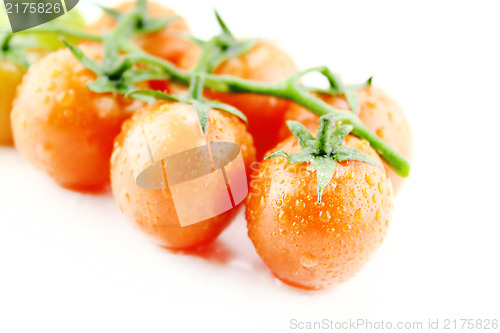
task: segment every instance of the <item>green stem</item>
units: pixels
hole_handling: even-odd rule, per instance
[[[313,96],[296,81],[298,77],[315,70],[323,70],[323,66],[314,69],[308,70],[295,75],[286,80],[276,83],[264,83],[242,79],[233,76],[206,74],[204,87],[222,92],[233,93],[252,93],[273,96],[289,100],[297,103],[319,116],[333,113],[338,116],[338,120],[341,120],[354,126],[352,133],[357,136],[368,141],[370,144],[395,172],[401,176],[405,177],[409,175],[410,167],[409,163],[399,154],[393,150],[383,141],[368,129],[359,119],[354,113],[334,108],[320,99]],[[189,85],[193,78],[187,73],[178,69],[173,65],[166,61],[144,54],[132,55],[134,61],[141,62],[161,67],[172,79],[184,84]]]

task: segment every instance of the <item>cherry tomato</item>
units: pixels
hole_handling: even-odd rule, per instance
[[[25,70],[23,67],[16,63],[7,59],[0,59],[0,82],[2,82],[2,89],[0,89],[0,145],[10,145],[13,143],[12,138],[12,134],[10,122],[10,116],[12,107],[12,103],[15,95],[16,89],[22,80]]]
[[[246,217],[248,224],[248,233],[258,253],[274,274],[284,282],[303,288],[318,289],[345,281],[359,271],[382,242],[389,226],[392,206],[391,184],[384,169],[374,165],[358,161],[346,161],[337,163],[335,174],[324,190],[321,203],[317,203],[317,177],[314,165],[307,163],[289,164],[283,157],[263,161],[260,165],[256,176],[251,182],[251,189],[246,202]],[[380,164],[380,159],[368,143],[348,134],[343,145],[365,152]],[[295,137],[289,137],[272,150],[284,150],[290,154],[299,152],[300,148]]]
[[[241,110],[247,116],[249,123],[249,131],[254,137],[258,158],[262,157],[264,153],[278,142],[278,133],[277,129],[283,121],[283,116],[285,112],[290,105],[288,101],[274,97],[251,94],[229,94],[212,91],[208,91],[206,96],[232,105]],[[233,75],[245,79],[266,82],[277,82],[287,78],[298,70],[290,56],[276,46],[269,42],[260,41],[249,51],[239,56],[230,58],[218,66],[214,72],[215,74],[226,75]]]
[[[185,56],[190,57],[196,53],[197,45],[182,37],[182,34],[189,34],[189,29],[183,18],[179,18],[171,22],[163,29],[154,33],[138,35],[134,40],[137,45],[149,53],[167,60],[184,69],[189,69],[194,63],[184,58]],[[157,18],[167,18],[176,15],[174,11],[154,2],[148,1],[148,11],[151,16]],[[108,15],[104,14],[97,22],[88,28],[91,32],[98,33],[114,28],[116,24],[115,20]],[[114,9],[120,12],[127,12],[133,9],[135,2],[124,2]]]
[[[410,161],[412,153],[412,135],[408,121],[403,111],[396,102],[380,89],[372,86],[358,90],[358,96],[360,108],[359,115],[360,120],[372,131],[379,137],[385,141],[390,147]],[[295,104],[285,113],[285,120],[296,120],[301,122],[310,129],[317,129],[319,117],[305,109]],[[349,110],[349,107],[345,99],[342,95],[319,95],[325,102],[339,109]],[[404,178],[397,175],[384,161],[384,165],[391,179],[394,191],[396,194],[404,183]],[[290,133],[284,122],[280,130],[280,138],[288,137]]]
[[[151,189],[143,188],[137,185],[135,176],[144,170],[134,165],[140,160],[139,156],[146,151],[145,143],[134,134],[138,130],[142,130],[145,124],[149,124],[166,114],[173,111],[177,112],[188,111],[192,106],[180,103],[162,103],[144,108],[124,123],[122,131],[115,141],[114,151],[111,160],[111,180],[113,193],[120,209],[130,220],[134,221],[144,230],[158,240],[161,245],[175,249],[185,249],[207,244],[216,238],[230,222],[237,209],[232,209],[221,214],[191,225],[181,226],[170,187]],[[207,142],[231,142],[236,144],[241,148],[241,152],[246,169],[255,161],[255,151],[251,135],[247,132],[245,124],[238,118],[222,111],[210,110],[206,138]],[[175,136],[164,126],[159,126],[149,132],[149,156],[158,156],[169,150],[166,142]],[[173,130],[185,126],[193,126],[192,118],[181,116],[175,116]],[[210,205],[199,201],[199,211],[206,211]],[[184,141],[176,143],[182,145],[191,139],[186,137]]]
[[[15,145],[22,155],[35,166],[45,171],[61,185],[68,188],[82,190],[98,188],[107,183],[109,179],[109,161],[115,136],[119,133],[122,122],[136,109],[143,104],[137,101],[123,98],[115,93],[99,94],[89,90],[86,84],[96,79],[96,75],[81,64],[68,49],[61,49],[46,56],[30,67],[18,89],[17,96],[14,101],[11,119]],[[97,61],[102,58],[102,46],[95,44],[81,45],[81,48],[87,56]]]

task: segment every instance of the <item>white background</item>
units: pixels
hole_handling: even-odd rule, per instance
[[[396,200],[391,229],[382,247],[366,268],[350,281],[331,290],[311,292],[294,289],[276,281],[260,260],[246,234],[245,222],[241,214],[203,257],[175,254],[157,246],[119,213],[110,194],[85,195],[61,189],[46,176],[25,163],[13,149],[0,147],[0,332],[85,332],[288,331],[293,318],[301,321],[342,320],[366,318],[376,321],[423,321],[425,328],[429,319],[500,318],[499,253],[500,219],[497,210],[500,204],[499,129],[500,53],[499,49],[500,9],[498,2],[422,1],[216,1],[171,0],[168,4],[184,15],[196,35],[206,38],[218,31],[212,12],[217,7],[235,34],[243,36],[262,36],[276,41],[293,55],[300,68],[326,63],[352,83],[374,75],[374,84],[383,88],[403,106],[411,122],[415,140],[415,149],[412,173]],[[96,11],[84,0],[79,6],[95,16]]]

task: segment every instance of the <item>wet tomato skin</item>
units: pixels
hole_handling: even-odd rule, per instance
[[[408,160],[411,160],[413,145],[412,135],[409,123],[403,111],[396,102],[380,89],[372,86],[358,90],[358,96],[360,108],[359,113],[360,120],[373,132],[384,141],[392,148]],[[319,117],[298,105],[294,104],[285,114],[285,120],[297,120],[301,122],[308,128],[312,130],[317,129]],[[319,95],[325,102],[341,110],[349,110],[349,107],[343,95],[331,96],[333,95]],[[394,191],[396,194],[404,182],[404,178],[397,175],[384,161],[384,165],[391,179]],[[279,130],[281,139],[288,137],[290,133],[284,122]]]
[[[0,90],[0,145],[12,145],[13,141],[10,120],[11,109],[17,86],[20,84],[25,73],[25,69],[23,67],[16,63],[7,59],[0,59],[0,82],[2,83],[2,87]]]
[[[109,181],[109,161],[115,136],[119,133],[122,122],[130,115],[131,111],[143,104],[114,94],[100,94],[90,91],[86,84],[96,79],[96,75],[82,65],[68,49],[62,49],[49,54],[31,66],[18,89],[12,112],[12,128],[16,147],[26,160],[46,172],[63,187],[78,190],[87,190],[100,188]],[[81,45],[85,54],[99,62],[102,55],[102,46],[95,44]]]
[[[245,93],[241,94],[231,94],[212,91],[206,91],[209,98],[216,99],[234,106],[243,112],[248,117],[250,134],[254,137],[258,158],[262,157],[264,153],[275,145],[278,141],[278,129],[283,120],[283,115],[290,105],[289,101],[273,97]],[[297,71],[292,58],[282,50],[270,42],[260,41],[249,51],[239,56],[230,58],[218,66],[214,72],[215,74],[236,76],[245,79],[271,83],[275,83],[287,78]]]
[[[254,179],[251,183],[250,193],[246,201],[246,217],[248,224],[248,234],[258,253],[274,274],[288,284],[307,289],[319,289],[345,281],[357,273],[381,244],[385,236],[391,219],[392,197],[390,181],[384,169],[367,163],[356,161],[347,161],[338,163],[335,175],[325,189],[321,203],[317,203],[316,173],[314,167],[306,163],[302,163],[291,166],[282,158],[275,158],[262,162]],[[346,136],[345,145],[367,153],[380,163],[380,159],[368,143],[352,136]],[[295,137],[290,137],[278,145],[274,150],[282,149],[291,154],[300,151]]]
[[[158,57],[165,59],[184,69],[192,68],[194,59],[190,59],[191,55],[197,54],[198,46],[182,37],[181,34],[189,34],[189,29],[187,24],[183,18],[180,17],[169,23],[166,27],[159,31],[147,34],[143,34],[133,39],[137,45],[147,52]],[[155,2],[148,1],[148,11],[151,16],[157,18],[168,18],[177,15],[174,11]],[[116,21],[105,14],[92,25],[88,27],[88,30],[95,33],[101,33],[106,30],[110,30],[116,26]],[[135,2],[123,2],[114,9],[120,12],[127,12],[133,9]]]
[[[115,141],[114,150],[111,160],[111,180],[113,194],[122,213],[131,220],[138,224],[140,228],[157,240],[159,244],[171,249],[188,249],[205,245],[213,241],[231,221],[237,211],[237,207],[215,217],[181,228],[170,189],[145,189],[137,186],[133,174],[133,169],[125,147],[125,143],[135,129],[149,119],[156,117],[177,107],[189,107],[183,104],[175,103],[161,103],[144,108],[124,123],[122,131]],[[248,175],[250,164],[255,161],[255,151],[251,135],[247,132],[245,124],[236,117],[224,112],[212,110],[209,114],[209,124],[207,128],[207,141],[234,142],[240,146]],[[159,137],[166,133],[157,133]],[[153,156],[156,151],[152,151]]]

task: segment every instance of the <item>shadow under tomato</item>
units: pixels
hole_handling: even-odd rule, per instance
[[[164,247],[167,250],[172,253],[185,255],[189,255],[201,258],[209,262],[219,264],[227,264],[234,258],[234,254],[228,246],[223,242],[219,240],[215,240],[209,244],[195,248],[191,249],[183,250],[175,250]]]

